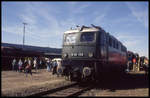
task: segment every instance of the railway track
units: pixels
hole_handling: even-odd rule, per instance
[[[44,91],[30,95],[31,96],[43,96],[44,97],[49,96],[58,97],[56,96],[61,97],[76,96],[78,96],[82,94],[84,92],[89,90],[93,88],[93,86],[89,86],[85,85],[83,86],[82,84],[75,83],[68,85],[64,86],[49,90],[45,91]]]

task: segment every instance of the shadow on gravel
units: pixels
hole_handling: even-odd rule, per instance
[[[38,72],[32,71],[32,74],[41,74],[41,72]],[[24,73],[25,75],[25,72],[18,72],[20,73]]]
[[[105,75],[101,81],[99,81],[96,83],[92,82],[88,83],[83,83],[79,86],[84,87],[91,85],[93,85],[93,88],[96,89],[109,89],[110,92],[115,92],[115,90],[125,90],[130,89],[145,88],[149,88],[149,82],[148,75],[144,74],[129,74],[119,75],[118,73],[114,73],[112,74],[111,72],[111,75],[107,75],[107,76]]]
[[[112,74],[108,76],[105,76],[103,80],[97,83],[96,82],[95,88],[98,89],[108,89],[112,92],[115,92],[115,90],[122,90],[129,89],[144,88],[148,88],[149,86],[149,81],[148,83],[149,79],[148,81],[148,75],[144,74],[126,74],[122,75],[116,74]]]
[[[33,74],[40,74],[40,72],[34,72],[32,71]]]
[[[148,75],[142,74],[127,74],[119,75],[118,73],[114,73],[112,74],[111,72],[111,76],[109,73],[109,75],[105,75],[102,80],[102,81],[95,82],[91,82],[87,81],[80,83],[76,83],[76,82],[70,85],[64,86],[50,90],[46,91],[31,95],[32,96],[41,96],[54,93],[59,91],[60,93],[62,89],[63,90],[64,90],[68,88],[77,88],[75,87],[82,89],[80,90],[79,91],[74,93],[75,92],[70,90],[70,92],[73,92],[68,96],[78,96],[85,92],[86,91],[88,91],[92,89],[98,89],[102,90],[107,89],[111,92],[115,92],[117,90],[133,89],[140,88],[148,88],[149,83],[148,80]],[[65,93],[67,94],[67,92],[64,92],[63,94],[65,95]]]

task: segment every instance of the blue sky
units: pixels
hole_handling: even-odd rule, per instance
[[[90,24],[100,25],[105,31],[110,33],[122,42],[126,46],[128,50],[136,52],[140,54],[141,57],[143,55],[148,57],[148,49],[149,41],[148,43],[149,38],[148,18],[148,2],[2,2],[2,42],[13,43],[18,44],[22,44],[23,34],[23,22],[29,23],[26,25],[25,44],[27,45],[47,47],[52,47],[61,48],[62,44],[63,32],[77,25],[83,25],[90,26]]]

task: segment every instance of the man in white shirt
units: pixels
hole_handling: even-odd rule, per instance
[[[33,62],[35,70],[37,71],[38,67],[37,66],[37,62],[35,58]]]
[[[12,70],[14,70],[15,69],[16,59],[14,58],[12,62]]]
[[[23,65],[21,58],[18,63],[19,71],[20,73],[22,68],[22,63]]]

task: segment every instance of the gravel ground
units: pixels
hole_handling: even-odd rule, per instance
[[[26,77],[27,76],[23,73],[19,73],[14,71],[2,71],[2,96],[27,96],[37,92],[44,91],[48,89],[50,89],[61,86],[62,85],[68,84],[71,82],[67,81],[64,81],[66,80],[62,77],[58,77],[54,75],[51,74],[51,72],[47,72],[46,69],[43,69],[39,70],[39,72],[35,72],[33,71],[32,77],[30,74]]]
[[[93,89],[89,91],[88,91],[81,95],[82,96],[120,96],[124,97],[129,96],[138,96],[136,97],[141,96],[142,98],[142,96],[144,97],[149,96],[148,92],[149,94],[149,89],[147,88],[141,88],[139,89],[135,89],[121,90],[116,90],[114,91],[107,89],[104,90],[104,89],[99,90],[101,89]]]
[[[56,77],[56,76],[51,74],[51,72],[47,72],[47,70],[45,69],[41,69],[37,72],[36,73],[33,69],[33,73],[32,77],[30,74],[26,77],[27,76],[23,73],[19,73],[14,71],[3,71],[1,72],[2,74],[1,86],[2,94],[1,96],[27,96],[37,92],[44,91],[46,90],[55,88],[64,85],[72,83],[68,81],[67,81],[62,77]],[[122,78],[113,76],[107,76],[105,80],[104,81],[106,82],[99,83],[92,89],[88,91],[86,91],[81,95],[79,96],[149,96],[149,83],[148,81],[149,79],[143,72],[137,73],[132,72]]]

